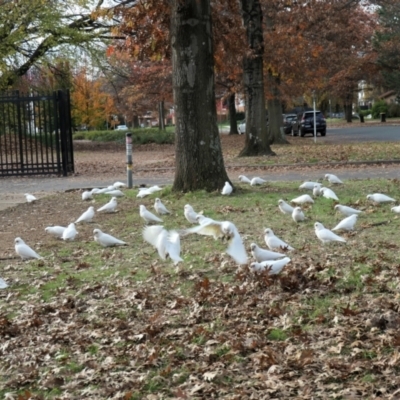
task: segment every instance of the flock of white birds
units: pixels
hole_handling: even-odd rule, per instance
[[[139,214],[146,224],[143,230],[143,238],[156,249],[161,259],[165,260],[169,257],[175,264],[182,263],[180,238],[193,233],[201,235],[211,236],[215,239],[226,239],[228,246],[225,252],[239,265],[248,265],[248,256],[245,246],[237,228],[232,221],[217,221],[195,212],[191,205],[185,204],[183,212],[188,222],[196,226],[177,230],[167,230],[161,225],[162,217],[171,213],[163,203],[160,198],[156,198],[154,204],[155,215],[143,205],[139,205]],[[255,261],[250,263],[250,269],[254,271],[266,271],[270,274],[278,274],[292,260],[285,254],[295,248],[276,236],[271,228],[265,228],[264,233],[265,243],[268,249],[262,248],[252,242],[250,246],[252,256]],[[299,189],[312,191],[312,195],[304,194],[295,198],[290,201],[294,206],[281,199],[278,202],[278,208],[282,213],[290,215],[296,223],[300,223],[308,219],[300,206],[313,202],[319,196],[339,201],[338,197],[334,191],[318,182],[307,181],[300,185]],[[331,242],[347,242],[344,238],[338,235],[333,231],[354,231],[358,215],[363,211],[341,204],[336,204],[335,209],[346,217],[331,230],[327,229],[321,222],[314,222],[315,235],[323,244]],[[62,226],[49,226],[44,229],[47,233],[65,241],[73,241],[78,233],[75,224],[92,222],[96,212],[92,205],[84,213],[66,227]],[[82,193],[82,201],[92,200],[94,195],[103,193],[112,196],[109,202],[97,209],[97,212],[112,213],[116,211],[118,203],[117,198],[125,195],[121,189],[127,185],[121,182],[117,182],[103,189],[96,188]],[[96,228],[93,232],[94,240],[104,247],[128,245],[127,243]],[[42,258],[18,236],[15,240],[15,251],[24,260]],[[367,199],[375,203],[394,203],[395,199],[381,193],[367,194]],[[265,184],[266,180],[256,177],[250,179],[243,175],[239,175],[239,180],[252,186]],[[160,186],[156,185],[148,188],[140,188],[137,197],[142,198],[161,190]],[[326,174],[325,178],[332,185],[341,186],[344,182],[332,174]],[[228,196],[233,192],[233,187],[227,181],[220,194]],[[26,193],[26,201],[30,203],[38,200],[33,195]],[[0,290],[8,287],[7,283],[0,277]],[[400,206],[395,206],[390,209],[396,213],[400,213]]]

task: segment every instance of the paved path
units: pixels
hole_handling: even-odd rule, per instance
[[[233,182],[237,182],[239,173],[245,173],[251,176],[259,176],[270,181],[298,181],[322,179],[325,173],[335,173],[343,179],[394,178],[400,178],[400,164],[383,164],[379,165],[349,165],[333,166],[325,165],[318,168],[314,165],[298,167],[283,167],[268,169],[245,167],[236,167],[227,169],[229,177]],[[39,198],[52,193],[85,188],[104,187],[113,184],[116,180],[126,182],[126,174],[122,173],[113,180],[101,176],[95,177],[48,177],[44,178],[40,177],[1,178],[0,210],[25,201],[24,193],[31,193]],[[164,185],[173,183],[173,169],[161,171],[155,170],[142,171],[140,176],[133,176],[133,186],[145,185],[149,186],[155,184]]]

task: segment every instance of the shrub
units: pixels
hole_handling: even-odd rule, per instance
[[[127,132],[132,132],[132,142],[135,144],[155,143],[160,144],[170,144],[174,143],[174,127],[167,127],[166,131],[161,131],[157,128],[145,128],[131,129]],[[110,131],[78,131],[73,134],[73,140],[88,140],[100,142],[110,142],[125,143],[127,131],[117,131],[114,130]]]
[[[388,111],[388,107],[387,103],[383,100],[379,100],[374,103],[371,111],[373,119],[374,118],[379,118],[381,113],[387,113]]]
[[[371,114],[371,110],[369,109],[365,110],[359,110],[359,112],[358,112],[360,116],[361,116],[361,115],[365,117]]]
[[[394,104],[390,104],[388,108],[388,117],[392,118],[396,117],[400,117],[400,104],[398,104],[392,103]]]

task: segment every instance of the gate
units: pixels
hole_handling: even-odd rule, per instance
[[[54,174],[66,176],[74,171],[72,132],[71,122],[70,99],[68,91],[61,91],[45,94],[22,94],[16,91],[0,94],[0,176],[13,176]]]

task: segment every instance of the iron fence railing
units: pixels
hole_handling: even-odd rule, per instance
[[[53,174],[66,176],[74,171],[70,100],[69,91],[60,91],[44,94],[33,93],[25,94],[15,92],[0,93],[0,176],[36,175]]]

